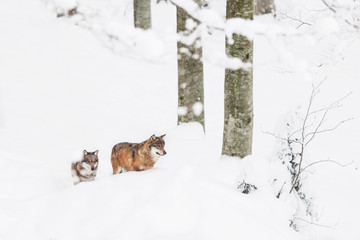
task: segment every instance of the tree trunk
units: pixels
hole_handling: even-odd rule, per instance
[[[275,8],[274,1],[275,0],[255,0],[254,10],[254,14],[256,15],[260,15],[265,14],[274,13]]]
[[[195,41],[189,45],[186,44],[178,40],[177,44],[178,64],[178,124],[186,122],[193,122],[195,121],[201,123],[205,130],[204,111],[204,97],[203,74],[202,52],[200,32]],[[185,37],[192,33],[197,29],[199,23],[188,15],[185,10],[177,6],[177,33],[180,35]],[[193,29],[186,29],[186,20],[192,20],[195,25]],[[200,7],[200,1],[196,1]]]
[[[241,69],[236,70],[226,69],[225,72],[225,95],[223,144],[222,153],[226,155],[244,157],[251,154],[252,148],[253,114],[253,79],[252,68],[247,70]],[[229,57],[234,57],[239,58],[244,62],[253,63],[253,42],[248,40],[246,37],[233,34],[233,44],[229,44],[228,39],[226,39],[226,52]],[[226,15],[226,19],[235,18],[253,19],[253,0],[227,0]]]
[[[151,28],[151,0],[134,0],[134,25],[136,28],[149,29]]]

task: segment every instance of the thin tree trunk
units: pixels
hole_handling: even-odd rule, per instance
[[[149,29],[151,28],[151,0],[133,0],[134,6],[134,25],[136,28]]]
[[[254,10],[254,14],[256,15],[260,15],[265,14],[274,13],[275,8],[274,1],[275,0],[255,0]]]
[[[252,68],[247,70],[241,69],[236,70],[226,69],[225,72],[225,95],[223,144],[222,153],[226,155],[244,157],[251,154],[252,149],[253,115],[253,77]],[[248,40],[246,37],[233,34],[233,44],[229,44],[228,39],[226,39],[226,52],[229,57],[234,57],[239,58],[244,62],[253,63],[253,42]],[[253,0],[227,0],[226,15],[226,19],[235,18],[253,19]]]
[[[178,106],[179,110],[178,115],[178,124],[188,122],[198,122],[202,124],[205,129],[204,110],[204,97],[203,72],[201,37],[199,35],[194,42],[188,45],[178,40],[177,44],[178,64]],[[188,15],[185,10],[177,6],[177,33],[185,37],[195,31],[199,23]],[[186,21],[190,19],[196,24],[195,29],[186,29]],[[200,5],[200,1],[196,1]]]

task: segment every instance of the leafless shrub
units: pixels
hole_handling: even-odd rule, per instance
[[[290,193],[296,188],[300,185],[299,178],[301,174],[307,169],[314,165],[327,162],[336,164],[343,167],[348,165],[352,163],[343,165],[333,160],[328,159],[316,161],[304,166],[304,159],[305,151],[309,144],[314,140],[316,136],[333,131],[340,127],[344,123],[351,120],[352,118],[345,119],[340,121],[336,124],[332,126],[328,127],[325,126],[325,121],[330,111],[343,106],[343,101],[352,93],[350,93],[343,97],[320,109],[313,109],[313,104],[315,99],[320,91],[320,88],[324,82],[325,78],[321,83],[316,86],[313,85],[306,111],[302,120],[301,127],[289,134],[285,137],[277,136],[275,133],[265,132],[281,140],[286,142],[289,148],[292,155],[290,162],[294,168],[292,186],[289,193]],[[300,146],[299,152],[293,152],[293,144]],[[295,161],[297,157],[299,160]]]
[[[351,118],[342,120],[330,126],[326,123],[327,118],[330,112],[343,106],[343,102],[351,93],[321,108],[315,109],[314,102],[320,91],[320,89],[326,79],[324,79],[320,84],[312,86],[312,90],[309,99],[308,103],[303,114],[298,111],[297,110],[294,122],[287,122],[287,132],[286,136],[282,136],[269,132],[265,132],[280,140],[282,144],[282,148],[279,153],[279,157],[290,173],[291,177],[291,185],[285,181],[277,195],[278,199],[283,192],[284,185],[287,185],[289,189],[289,194],[295,192],[303,204],[302,208],[305,215],[309,217],[312,220],[309,222],[317,222],[318,218],[312,201],[312,197],[301,188],[305,179],[306,178],[302,177],[305,172],[309,172],[313,166],[324,163],[331,163],[343,167],[344,167],[352,163],[342,164],[338,162],[330,159],[324,159],[311,162],[305,160],[308,147],[316,137],[322,134],[332,132],[351,119]],[[299,217],[295,213],[294,219],[290,220],[291,224],[290,225],[296,230],[298,230],[297,221]]]

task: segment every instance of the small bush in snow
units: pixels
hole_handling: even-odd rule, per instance
[[[273,134],[279,141],[281,145],[277,154],[278,158],[289,173],[290,179],[282,179],[284,183],[277,191],[277,198],[279,198],[286,193],[293,194],[296,198],[298,203],[296,212],[291,222],[290,226],[299,231],[297,220],[301,220],[307,222],[311,222],[318,221],[315,206],[314,208],[313,199],[309,193],[309,188],[304,187],[306,177],[308,168],[313,166],[318,163],[329,162],[335,163],[341,166],[345,166],[331,160],[308,161],[308,157],[305,157],[309,145],[317,135],[335,130],[339,126],[350,119],[340,121],[335,125],[331,127],[324,126],[326,117],[328,116],[329,111],[338,108],[342,106],[342,102],[348,95],[324,107],[318,109],[314,109],[314,101],[317,95],[320,91],[320,87],[324,81],[316,86],[313,86],[308,105],[305,107],[305,112],[301,114],[300,111],[295,111],[286,122],[286,136]],[[286,186],[287,192],[283,192]]]

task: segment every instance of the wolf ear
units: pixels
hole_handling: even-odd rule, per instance
[[[154,134],[150,137],[150,138],[153,142],[156,138],[155,134]]]
[[[99,149],[98,151],[97,149],[94,153],[95,156],[98,156]]]
[[[83,154],[85,157],[88,153],[86,150],[83,150]]]
[[[163,135],[161,135],[160,138],[162,139],[167,135],[165,134]]]

